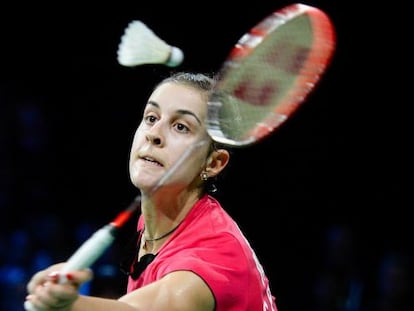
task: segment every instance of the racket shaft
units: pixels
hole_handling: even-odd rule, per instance
[[[114,235],[116,228],[110,225],[106,225],[97,231],[77,249],[77,250],[68,260],[65,264],[60,272],[62,278],[64,278],[66,273],[71,271],[89,267],[105,252],[115,239],[115,235]]]

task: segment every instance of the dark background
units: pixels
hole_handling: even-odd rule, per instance
[[[76,236],[75,227],[89,223],[91,232],[109,221],[133,199],[137,192],[129,182],[127,167],[130,144],[144,104],[155,83],[172,70],[162,65],[146,65],[133,68],[123,67],[117,63],[116,51],[125,28],[131,20],[141,20],[166,41],[181,48],[186,55],[181,70],[216,72],[232,47],[245,32],[267,15],[291,2],[258,0],[253,3],[231,2],[195,2],[185,5],[133,2],[119,2],[86,8],[81,5],[33,6],[9,5],[0,12],[0,208],[3,214],[2,237],[2,262],[6,268],[16,232],[36,233],[36,243],[26,241],[18,259],[28,266],[36,248],[53,249],[53,260],[64,260],[87,235]],[[357,262],[352,265],[362,271],[363,283],[376,288],[375,277],[381,260],[389,253],[412,254],[410,209],[412,205],[410,181],[412,133],[409,120],[409,75],[408,48],[399,39],[402,19],[395,16],[405,10],[402,6],[362,8],[348,1],[307,1],[329,14],[336,28],[337,48],[331,64],[317,87],[300,110],[276,133],[261,143],[233,152],[233,160],[219,188],[218,194],[225,208],[239,223],[265,267],[282,310],[300,310],[297,296],[311,296],[313,280],[325,259],[325,241],[336,226],[352,233],[352,250]],[[42,243],[50,231],[65,241]],[[22,285],[30,274],[24,274],[19,280]]]

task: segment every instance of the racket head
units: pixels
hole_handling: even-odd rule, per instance
[[[211,95],[208,103],[207,126],[210,135],[214,141],[233,147],[244,147],[262,140],[278,128],[296,111],[316,85],[329,64],[335,50],[336,38],[334,27],[328,15],[320,9],[298,3],[287,6],[274,12],[262,20],[239,39],[224,62],[217,76],[217,84]]]

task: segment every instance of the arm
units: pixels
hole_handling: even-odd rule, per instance
[[[125,295],[118,300],[124,302],[138,308],[135,310],[167,311],[172,311],[176,310],[185,311],[211,311],[215,310],[215,299],[211,290],[205,282],[197,275],[190,271],[176,271],[168,274],[161,279],[155,282]]]
[[[78,290],[81,284],[92,279],[92,271],[88,269],[70,272],[66,277],[69,280],[63,284],[58,282],[59,276],[53,271],[58,271],[61,265],[59,264],[37,273],[33,277],[28,286],[29,295],[26,297],[37,310],[64,311],[84,311],[88,310],[127,311],[170,311],[177,310],[184,311],[189,310],[210,311],[214,310],[214,298],[211,291],[205,282],[198,276],[192,272],[186,271],[179,271],[171,273],[159,280],[153,283],[125,295],[118,300],[79,295]]]

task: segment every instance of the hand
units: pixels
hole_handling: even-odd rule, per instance
[[[55,310],[63,311],[70,310],[72,304],[75,302],[79,295],[78,288],[84,283],[92,279],[94,275],[90,269],[85,269],[71,272],[64,275],[59,274],[60,269],[63,267],[64,263],[63,263],[53,265],[46,269],[38,272],[32,277],[27,286],[28,295],[26,299],[32,306],[36,310],[40,311]]]

